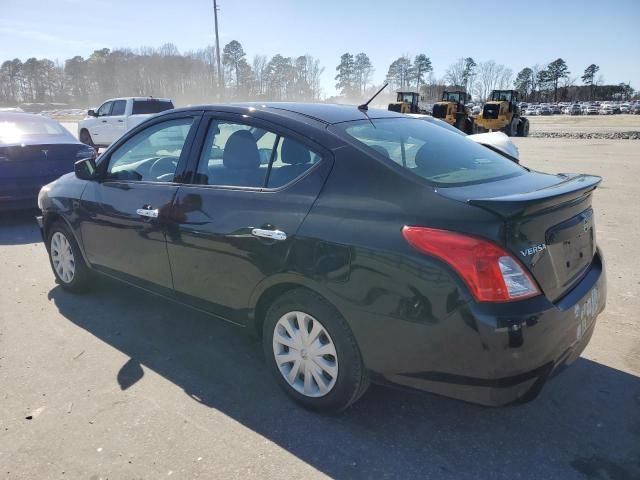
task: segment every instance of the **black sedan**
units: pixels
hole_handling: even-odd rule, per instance
[[[75,162],[86,157],[95,156],[95,150],[79,142],[61,125],[53,120],[34,114],[11,112],[0,112],[0,210],[9,210],[25,208],[35,208],[37,196],[41,187],[62,175],[73,171]]]
[[[220,105],[174,110],[154,117],[124,135],[96,160],[78,161],[75,171],[44,187],[39,195],[40,223],[54,273],[61,286],[72,291],[86,290],[96,271],[172,299],[238,325],[262,337],[267,362],[281,386],[295,399],[310,408],[339,411],[358,400],[371,381],[408,386],[494,407],[533,398],[552,374],[578,357],[592,335],[595,319],[605,306],[606,286],[602,255],[596,245],[592,195],[601,179],[590,175],[567,174],[552,175],[528,170],[498,153],[430,123],[387,111],[334,105],[280,103]]]

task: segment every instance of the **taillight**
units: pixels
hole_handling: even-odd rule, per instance
[[[423,253],[436,257],[451,266],[460,276],[466,284],[476,300],[480,302],[505,302],[523,299],[539,295],[540,291],[535,282],[517,259],[497,245],[487,240],[445,230],[423,227],[405,226],[402,231],[403,236],[414,248]]]

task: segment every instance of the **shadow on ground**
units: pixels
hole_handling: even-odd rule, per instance
[[[16,245],[34,243],[42,241],[41,235],[35,217],[40,214],[40,210],[35,209],[29,210],[20,210],[16,211],[0,212],[0,245]]]
[[[56,286],[49,295],[66,318],[130,357],[120,372],[113,372],[114,379],[124,391],[144,376],[141,365],[156,372],[183,389],[192,399],[224,413],[333,478],[477,478],[594,479],[625,480],[640,477],[640,380],[634,376],[582,358],[550,382],[534,402],[516,407],[489,409],[431,395],[378,387],[374,387],[353,407],[341,416],[333,417],[310,413],[292,403],[273,381],[263,361],[259,343],[234,327],[158,298],[145,295],[109,280],[100,280],[91,294],[77,297]]]

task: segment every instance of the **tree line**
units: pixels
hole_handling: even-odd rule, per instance
[[[173,44],[166,44],[159,48],[121,49],[111,50],[106,48],[94,51],[87,59],[77,55],[60,64],[49,59],[7,60],[0,67],[0,105],[14,105],[28,103],[62,103],[83,107],[97,104],[106,98],[121,96],[142,96],[171,97],[177,105],[222,100],[264,100],[319,101],[321,97],[320,78],[324,69],[318,60],[309,55],[287,57],[277,54],[270,58],[260,54],[249,60],[240,43],[232,40],[222,50],[222,78],[218,78],[214,47],[181,54]]]
[[[48,59],[6,60],[0,67],[0,105],[10,106],[28,103],[60,103],[83,107],[97,104],[106,98],[121,96],[142,96],[171,97],[176,104],[239,100],[318,101],[324,98],[321,86],[321,77],[325,69],[316,58],[308,54],[295,57],[257,55],[249,59],[240,42],[233,40],[222,48],[222,71],[219,79],[216,64],[215,49],[210,46],[200,50],[181,53],[174,44],[168,43],[159,48],[121,49],[98,49],[86,58],[76,56],[61,63]],[[524,101],[538,101],[630,99],[635,93],[629,84],[605,85],[597,64],[588,65],[580,79],[583,85],[577,85],[578,77],[572,77],[565,60],[559,58],[546,65],[525,67],[514,77],[511,69],[492,60],[476,62],[472,57],[459,58],[447,68],[442,78],[436,78],[431,60],[424,52],[414,56],[402,55],[388,65],[385,80],[391,86],[378,100],[385,103],[394,97],[394,90],[419,91],[428,103],[439,100],[445,89],[463,89],[479,101],[485,101],[494,89],[517,89]],[[381,86],[373,82],[374,65],[365,52],[353,54],[348,52],[342,55],[335,69],[335,86],[340,95],[326,100],[355,103],[367,98]]]
[[[572,76],[566,63],[562,58],[559,58],[544,66],[537,65],[523,68],[517,75],[514,81],[514,86],[524,101],[579,101],[602,100],[629,100],[634,97],[635,91],[630,84],[620,83],[616,85],[604,84],[603,75],[596,76],[600,69],[599,65],[591,64],[586,67],[580,78],[582,85],[576,85],[579,77]]]

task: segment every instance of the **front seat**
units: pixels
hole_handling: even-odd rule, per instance
[[[270,186],[278,187],[286,184],[296,178],[309,169],[311,161],[311,152],[302,144],[289,138],[285,138],[282,144],[280,156],[281,162],[286,165],[273,169],[271,175],[272,181],[269,182]]]
[[[210,176],[214,180],[209,184],[238,186],[261,187],[264,185],[264,180],[265,170],[260,169],[260,157],[255,139],[249,130],[239,130],[230,135],[224,148],[223,155],[223,168],[215,169]]]

